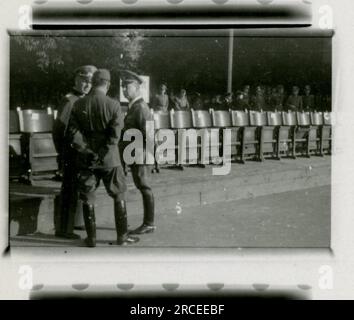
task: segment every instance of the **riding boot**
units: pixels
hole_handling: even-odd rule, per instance
[[[55,234],[58,237],[64,237],[66,233],[67,219],[67,213],[68,207],[65,200],[62,192],[57,198],[55,203],[57,212],[58,212],[58,220],[56,229]]]
[[[156,230],[156,226],[154,224],[154,198],[153,194],[151,190],[144,190],[142,193],[143,200],[144,214],[144,218],[143,223],[141,226],[134,230],[129,233],[131,234],[142,234],[151,233],[155,231]]]
[[[77,209],[78,201],[77,192],[76,194],[74,189],[73,192],[70,197],[68,206],[67,207],[68,212],[67,215],[66,228],[66,232],[65,237],[71,239],[79,239],[82,238],[78,235],[74,233],[74,226],[76,213]]]
[[[87,233],[87,238],[85,239],[85,243],[86,243],[88,247],[95,247],[96,245],[96,230],[95,215],[94,206],[86,203],[84,203],[83,206],[83,213],[86,231]]]
[[[117,244],[120,245],[124,245],[131,244],[135,243],[139,241],[139,238],[130,236],[128,234],[127,217],[126,204],[124,200],[118,201],[120,200],[116,200],[114,203],[114,211],[115,221],[117,236]]]
[[[142,193],[143,200],[144,214],[144,218],[143,223],[146,225],[150,226],[154,226],[154,198],[153,194],[151,190],[147,190]]]

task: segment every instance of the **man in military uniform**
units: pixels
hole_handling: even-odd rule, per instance
[[[58,222],[56,226],[56,236],[72,239],[78,239],[81,237],[73,232],[74,228],[75,216],[78,200],[78,195],[76,183],[76,176],[77,171],[75,165],[75,151],[70,147],[70,143],[65,138],[65,133],[67,128],[73,105],[78,99],[88,94],[91,89],[91,82],[93,74],[98,68],[88,65],[79,67],[75,71],[75,75],[74,86],[70,92],[63,98],[58,108],[58,114],[53,126],[53,138],[56,150],[58,154],[58,161],[59,173],[56,178],[61,178],[62,182],[61,191],[59,199],[59,205],[57,205],[58,213]]]
[[[123,93],[129,102],[128,110],[124,122],[124,131],[131,129],[136,129],[140,131],[145,141],[146,141],[146,122],[154,120],[148,106],[141,96],[140,87],[143,81],[136,73],[125,70],[121,72]],[[131,234],[139,234],[152,233],[157,228],[154,224],[154,196],[147,180],[147,169],[145,164],[131,164],[131,169],[133,180],[135,185],[140,191],[142,195],[144,211],[144,216],[142,225],[129,233]],[[124,142],[122,142],[122,148],[124,148]]]
[[[161,84],[159,87],[159,91],[154,97],[152,103],[152,108],[156,111],[168,112],[169,101],[169,97],[166,92],[167,91],[167,87],[165,84]]]
[[[92,81],[93,87],[91,93],[79,100],[74,104],[68,128],[68,136],[70,139],[72,147],[78,151],[77,164],[79,169],[78,182],[78,186],[80,198],[83,202],[83,211],[85,226],[87,234],[86,244],[90,247],[96,247],[96,230],[94,205],[95,201],[95,191],[102,179],[109,196],[113,198],[114,202],[114,212],[117,235],[117,245],[125,245],[135,243],[140,239],[128,235],[125,195],[127,189],[119,153],[118,144],[123,126],[123,116],[119,102],[106,96],[110,86],[110,72],[105,69],[99,69],[94,73]]]
[[[311,86],[309,85],[305,85],[304,91],[304,95],[302,97],[303,103],[303,107],[305,111],[314,111],[315,107],[315,97],[311,92]]]
[[[303,96],[299,95],[299,87],[297,86],[293,86],[292,88],[292,92],[287,99],[286,104],[286,108],[292,111],[301,111],[303,108],[303,104],[302,97]]]

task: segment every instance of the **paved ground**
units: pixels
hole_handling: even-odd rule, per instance
[[[200,207],[186,208],[181,211],[177,209],[175,213],[161,213],[157,215],[157,229],[155,233],[141,236],[141,241],[135,246],[144,247],[330,247],[330,206],[331,200],[330,185],[297,191],[287,192],[249,199],[210,204]],[[29,236],[18,236],[11,239],[11,246],[84,246],[82,241],[75,242],[58,239],[52,235],[36,234]],[[114,228],[98,229],[98,246],[110,246],[115,237]],[[137,227],[141,222],[142,217],[138,215],[129,216],[129,224],[133,227]],[[84,237],[86,232],[80,231],[79,233]]]

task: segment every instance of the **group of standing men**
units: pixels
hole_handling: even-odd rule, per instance
[[[56,227],[56,236],[71,239],[77,239],[81,237],[74,233],[74,225],[76,210],[79,197],[82,202],[83,214],[87,237],[85,241],[88,247],[96,247],[95,191],[102,180],[109,196],[114,200],[114,214],[118,245],[124,245],[136,243],[140,239],[134,235],[154,232],[156,228],[154,224],[154,196],[147,180],[147,167],[143,164],[134,164],[130,166],[134,183],[142,195],[144,210],[144,220],[141,226],[134,230],[128,232],[126,201],[127,186],[122,165],[122,158],[124,147],[121,138],[126,130],[133,129],[140,130],[145,140],[146,130],[146,121],[151,120],[151,114],[148,106],[143,99],[140,92],[140,86],[143,81],[136,73],[126,70],[122,70],[120,75],[122,80],[123,92],[129,103],[127,114],[124,118],[119,102],[107,96],[111,81],[110,71],[103,69],[98,69],[93,66],[81,66],[75,72],[75,80],[73,89],[64,98],[59,107],[53,130],[53,138],[58,154],[59,168],[62,173],[62,185],[59,200],[59,221]]]

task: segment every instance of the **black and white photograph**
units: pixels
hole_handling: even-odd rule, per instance
[[[204,247],[329,248],[331,219],[331,49],[332,33],[327,31],[260,29],[200,29],[165,30],[131,29],[100,31],[39,31],[10,33],[10,127],[9,158],[10,246],[83,246]]]
[[[352,139],[354,124],[354,113],[352,109],[354,7],[350,0],[339,3],[329,0],[212,0],[208,2],[193,0],[32,1],[19,0],[2,6],[0,23],[2,27],[0,46],[0,95],[3,113],[0,118],[3,132],[1,148],[0,237],[1,257],[0,298],[35,299],[101,297],[180,297],[185,294],[200,298],[209,295],[213,297],[304,299],[351,299],[353,295],[352,275],[354,180]],[[122,302],[130,316],[168,316],[167,309],[161,309],[152,300],[139,304]],[[220,316],[231,309],[220,301],[216,305]],[[198,310],[187,306],[183,315],[196,315]],[[200,314],[210,314],[204,305]]]

